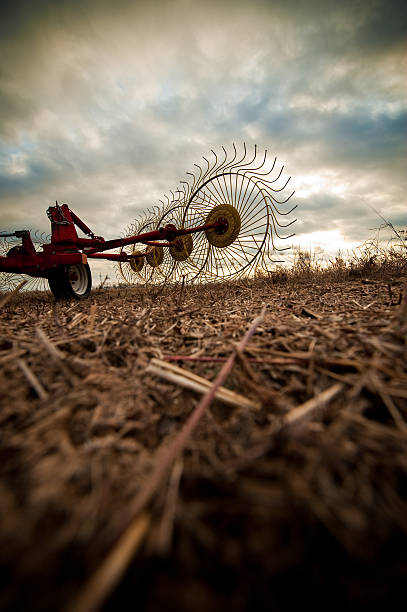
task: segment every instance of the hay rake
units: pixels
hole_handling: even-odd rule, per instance
[[[245,144],[240,156],[234,144],[231,156],[223,146],[220,158],[213,150],[211,161],[204,157],[201,165],[195,164],[195,171],[187,173],[188,180],[180,181],[180,188],[157,207],[128,226],[121,238],[110,240],[95,235],[85,223],[65,204],[48,207],[47,214],[51,222],[51,241],[40,245],[40,250],[27,229],[0,235],[0,288],[7,291],[23,274],[35,279],[47,279],[50,288],[57,299],[81,299],[88,296],[91,288],[91,274],[87,259],[103,259],[115,262],[121,281],[131,285],[154,283],[212,281],[250,275],[260,267],[267,267],[276,252],[286,250],[277,246],[276,239],[289,239],[293,234],[282,236],[280,232],[294,223],[296,219],[284,221],[297,207],[288,204],[294,192],[287,194],[286,189],[290,179],[282,180],[283,167],[276,169],[276,157],[270,162],[267,158],[267,151],[260,155],[256,146],[250,155]],[[76,228],[80,229],[87,237],[79,237]],[[10,247],[10,241],[22,241]],[[114,254],[105,251],[119,249]]]

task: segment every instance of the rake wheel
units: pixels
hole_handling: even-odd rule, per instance
[[[134,255],[134,256],[129,262],[130,267],[135,273],[139,273],[142,269],[144,265],[145,261],[144,257],[141,253],[141,251],[133,247],[132,251],[132,255]]]
[[[151,247],[146,251],[147,253],[146,257],[145,257],[147,264],[153,268],[158,268],[162,263],[164,258],[163,247],[157,246],[153,246],[155,247]]]
[[[171,192],[172,198],[165,196],[167,200],[148,220],[138,222],[129,227],[126,236],[138,234],[170,226],[192,232],[176,238],[171,245],[162,247],[159,255],[148,246],[124,247],[126,252],[141,255],[128,262],[119,264],[121,275],[128,282],[188,282],[211,281],[253,274],[261,267],[269,271],[268,266],[279,261],[272,258],[276,252],[287,250],[276,245],[278,240],[289,238],[295,234],[284,235],[281,230],[292,225],[296,219],[284,223],[284,217],[288,217],[297,206],[286,206],[294,192],[287,195],[285,191],[290,179],[281,179],[284,166],[276,170],[276,159],[268,160],[266,151],[260,155],[255,145],[253,153],[249,153],[245,144],[239,155],[234,144],[231,156],[222,146],[223,155],[219,157],[212,150],[213,158],[211,162],[204,156],[202,166],[195,164],[195,173],[188,172],[189,178],[181,183],[175,194]]]
[[[164,259],[160,269],[166,280],[171,282],[188,281],[197,275],[198,271],[191,261],[190,255],[196,249],[198,234],[180,236],[175,240],[175,244],[168,248],[164,248]],[[167,203],[161,202],[164,205],[159,216],[158,214],[156,228],[170,224],[178,228],[183,228],[182,223],[184,212],[184,202],[178,198],[172,192],[172,201],[167,197]]]
[[[266,247],[270,229],[270,215],[267,203],[262,197],[252,197],[252,186],[249,179],[243,176],[221,175],[210,180],[201,188],[196,191],[186,208],[184,223],[185,227],[216,222],[218,220],[227,219],[227,228],[224,235],[215,229],[206,230],[201,236],[201,240],[205,245],[205,249],[196,254],[192,253],[191,257],[196,267],[204,273],[205,277],[230,278],[250,271]],[[232,183],[232,194],[228,193],[228,185],[225,178],[237,179],[237,187]]]
[[[241,221],[240,216],[236,208],[229,204],[220,204],[212,209],[208,214],[205,221],[205,224],[211,224],[221,220],[224,224],[219,228],[213,228],[205,230],[205,234],[208,241],[211,245],[219,248],[223,248],[230,245],[235,241],[239,234],[241,226]]]
[[[147,247],[141,244],[127,245],[120,248],[119,253],[126,253],[130,255],[136,255],[136,257],[132,258],[127,262],[119,262],[118,267],[119,274],[124,281],[128,284],[138,284],[155,283],[158,275],[160,278],[159,269],[159,265],[153,265],[158,262],[159,256],[153,251],[152,247]],[[152,216],[150,217],[141,219],[127,227],[124,233],[125,237],[155,230],[156,218]]]
[[[175,240],[175,245],[170,246],[169,251],[171,256],[174,260],[178,262],[182,262],[186,261],[191,254],[193,249],[193,239],[191,234],[188,235],[180,236]]]
[[[6,292],[11,291],[20,283],[25,280],[26,283],[22,291],[39,291],[48,290],[49,288],[47,279],[38,277],[33,277],[26,274],[20,273],[0,272],[0,292]],[[0,236],[0,256],[6,256],[21,251],[20,239],[13,237],[6,237]],[[50,236],[44,233],[37,231],[33,231],[31,237],[36,251],[40,251],[43,244],[49,242]]]
[[[233,145],[233,156],[228,156],[225,148],[221,159],[212,151],[214,158],[212,165],[205,157],[206,167],[196,166],[199,172],[189,173],[193,178],[193,182],[183,182],[185,208],[182,227],[190,228],[216,221],[223,217],[226,222],[226,231],[222,232],[220,228],[209,229],[198,236],[197,244],[190,256],[191,261],[205,280],[226,279],[246,274],[251,275],[260,265],[267,266],[273,252],[283,250],[276,246],[276,239],[288,238],[293,235],[281,236],[279,228],[285,228],[295,222],[282,223],[281,216],[288,215],[297,207],[295,206],[286,211],[282,209],[294,193],[281,197],[290,179],[280,181],[283,169],[275,171],[276,157],[271,163],[267,159],[267,151],[260,156],[255,146],[253,155],[249,156],[245,145],[239,158],[237,148]]]

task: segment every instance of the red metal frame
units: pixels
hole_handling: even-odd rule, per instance
[[[48,208],[47,214],[51,222],[51,243],[42,245],[42,252],[36,252],[35,248],[28,230],[17,231],[10,235],[22,238],[22,244],[12,248],[7,256],[0,256],[0,272],[22,273],[37,277],[43,277],[48,278],[54,269],[64,265],[87,263],[87,258],[103,259],[124,262],[144,254],[131,255],[126,253],[114,254],[104,252],[108,250],[138,243],[150,246],[168,247],[174,244],[178,237],[203,231],[214,228],[220,233],[224,233],[228,226],[227,220],[221,217],[214,223],[201,225],[193,228],[183,229],[177,229],[174,225],[169,224],[156,230],[124,238],[108,240],[94,234],[90,228],[65,204],[57,204]],[[80,229],[89,238],[82,238],[77,235],[76,226]]]

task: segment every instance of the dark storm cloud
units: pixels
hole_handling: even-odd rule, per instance
[[[196,2],[185,0],[170,2],[96,1],[15,1],[0,18],[1,51],[0,70],[0,135],[4,142],[0,164],[1,227],[25,220],[32,226],[47,205],[55,199],[67,201],[103,234],[118,232],[142,209],[154,204],[211,149],[245,140],[269,148],[297,179],[299,232],[339,229],[347,239],[357,240],[356,234],[371,227],[375,219],[369,203],[384,208],[394,221],[405,218],[400,210],[406,187],[403,169],[406,152],[407,88],[401,76],[405,67],[406,33],[406,3],[377,1],[355,2],[312,1]],[[308,175],[320,180],[320,189],[308,190]],[[344,192],[338,195],[332,191],[337,187]]]
[[[371,213],[370,220],[372,223],[375,216],[374,212],[368,209],[367,203],[364,199],[354,195],[346,200],[342,197],[333,195],[315,194],[311,197],[300,201],[300,211],[302,215],[299,221],[299,229],[302,233],[309,234],[313,232],[338,230],[344,232],[350,241],[359,241],[362,233],[369,229],[369,222],[367,222],[367,210]]]
[[[363,166],[367,164],[384,162],[386,164],[405,160],[407,152],[407,110],[399,113],[394,116],[382,113],[377,116],[367,116],[363,109],[353,111],[352,115],[337,116],[328,122],[327,129],[325,133],[327,138],[332,144],[339,155],[345,155],[355,164]]]
[[[405,49],[406,44],[407,26],[407,6],[405,2],[401,0],[391,0],[387,2],[372,2],[371,11],[366,15],[366,19],[357,30],[357,43],[362,50],[367,49],[371,50],[373,49],[384,52],[402,45]]]

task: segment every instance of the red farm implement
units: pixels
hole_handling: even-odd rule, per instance
[[[244,145],[241,157],[233,145],[233,156],[229,158],[224,148],[221,160],[213,151],[214,160],[198,166],[195,174],[187,173],[193,180],[181,181],[181,187],[152,212],[129,226],[124,237],[109,240],[97,235],[66,204],[50,206],[47,213],[51,223],[51,240],[37,247],[28,229],[0,234],[0,289],[11,288],[10,280],[21,275],[46,279],[53,294],[59,299],[80,299],[88,297],[92,283],[88,259],[102,259],[115,262],[122,282],[129,284],[186,281],[227,279],[251,273],[273,261],[270,254],[282,250],[276,247],[275,238],[289,238],[279,234],[279,228],[291,225],[295,220],[282,224],[281,217],[290,214],[296,206],[283,210],[293,194],[282,195],[290,179],[280,182],[283,169],[275,170],[276,158],[268,164],[266,152],[259,157],[256,147],[250,157]],[[84,237],[77,236],[80,229]]]

